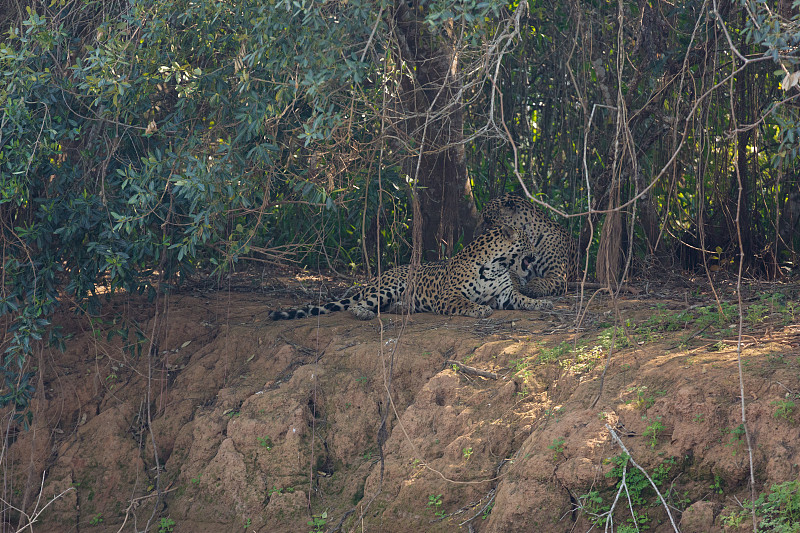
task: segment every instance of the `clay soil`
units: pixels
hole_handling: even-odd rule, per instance
[[[268,310],[326,298],[330,280],[286,274],[229,285],[225,290],[188,288],[154,300],[118,294],[93,318],[67,310],[55,321],[67,337],[64,351],[43,346],[36,353],[36,390],[29,429],[5,416],[3,459],[3,531],[14,531],[34,516],[34,532],[105,531],[247,532],[376,531],[582,532],[604,530],[603,515],[619,496],[612,515],[614,531],[641,529],[690,532],[753,531],[750,515],[741,505],[780,483],[798,480],[800,465],[800,381],[800,313],[797,283],[746,286],[741,359],[747,434],[743,429],[737,344],[738,314],[720,315],[708,283],[701,278],[669,283],[632,283],[641,292],[621,294],[618,299],[588,291],[555,299],[553,312],[496,311],[489,319],[390,314],[362,323],[348,313],[273,323],[265,316]],[[615,435],[656,483],[667,507],[630,461],[625,470],[627,485],[619,491],[625,459]],[[721,279],[714,284],[723,302],[736,303],[734,282]]]

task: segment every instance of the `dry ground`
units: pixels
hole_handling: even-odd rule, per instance
[[[632,531],[634,514],[638,528],[671,532],[670,517],[644,476],[628,463],[622,492],[618,491],[625,461],[609,427],[657,484],[681,532],[753,530],[742,504],[750,498],[750,455],[741,423],[741,397],[736,345],[738,313],[726,303],[721,314],[704,280],[636,284],[638,295],[572,294],[556,300],[552,313],[499,311],[484,320],[423,314],[361,322],[346,313],[272,324],[266,317],[267,310],[324,298],[319,277],[272,276],[237,280],[223,290],[188,289],[155,302],[118,295],[96,319],[65,312],[57,322],[69,336],[65,352],[43,347],[37,355],[38,382],[31,430],[8,425],[8,444],[3,451],[4,501],[32,516],[61,493],[37,518],[34,531],[125,531],[246,532],[375,531],[586,532],[598,523],[620,493],[612,515],[615,531]],[[800,511],[797,483],[800,465],[800,315],[797,284],[748,285],[745,297],[742,373],[756,493],[787,493],[789,500],[759,514],[761,523]],[[6,507],[4,532],[25,524],[19,512]],[[715,286],[725,302],[735,302],[732,283],[721,280]],[[575,327],[578,308],[584,311],[578,332]]]

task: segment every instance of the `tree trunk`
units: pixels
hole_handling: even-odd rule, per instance
[[[465,243],[471,240],[477,216],[466,168],[466,159],[463,141],[463,109],[461,104],[458,59],[453,45],[454,39],[452,21],[445,22],[438,32],[432,33],[422,18],[419,5],[402,1],[397,3],[394,18],[394,33],[397,41],[398,63],[406,65],[401,74],[399,101],[403,118],[399,126],[400,132],[416,150],[416,156],[407,160],[405,171],[414,180],[421,221],[415,218],[414,223],[421,224],[421,231],[414,231],[415,236],[420,235],[422,251],[426,259],[430,260],[452,255],[455,243],[463,235]]]
[[[622,249],[622,215],[619,209],[606,214],[601,232],[596,264],[596,275],[599,283],[606,286],[615,292],[619,286],[620,264]],[[611,210],[617,208],[620,204],[620,188],[619,179],[614,179],[608,200],[607,209]]]

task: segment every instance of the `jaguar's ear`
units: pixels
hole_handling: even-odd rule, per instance
[[[513,242],[517,240],[519,237],[518,231],[512,226],[504,223],[501,227],[501,231],[504,237]]]
[[[503,205],[513,210],[515,205],[519,198],[518,196],[512,193],[507,193],[503,198]]]

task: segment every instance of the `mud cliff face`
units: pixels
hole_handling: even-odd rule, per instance
[[[265,316],[274,301],[251,295],[210,293],[170,297],[157,315],[146,301],[120,300],[104,319],[90,323],[71,315],[60,320],[71,336],[65,353],[43,349],[38,356],[39,380],[31,430],[12,429],[5,455],[6,500],[32,517],[57,494],[62,494],[37,516],[36,531],[144,530],[149,521],[151,531],[424,531],[578,531],[599,523],[613,501],[624,469],[637,522],[657,531],[673,530],[655,493],[611,440],[608,426],[618,433],[633,457],[655,479],[682,531],[722,531],[722,519],[738,512],[737,500],[749,498],[749,456],[741,422],[736,350],[723,343],[708,347],[689,338],[692,329],[641,337],[630,324],[646,322],[654,314],[652,300],[621,302],[630,326],[616,335],[597,320],[607,308],[603,301],[587,317],[588,328],[576,343],[570,333],[573,301],[567,296],[553,313],[497,312],[486,320],[419,314],[405,324],[399,315],[384,315],[382,321],[359,322],[346,314],[273,324]],[[769,340],[761,331],[742,354],[746,405],[758,493],[798,477],[800,430],[793,408],[800,386],[797,324],[781,322]],[[131,331],[126,340],[108,333],[122,328],[115,316],[140,325],[141,339]],[[625,495],[613,515],[615,524],[633,523]],[[9,511],[6,531],[26,522],[18,512]],[[151,356],[147,355],[152,335],[159,341]],[[615,347],[601,381],[612,339]]]

